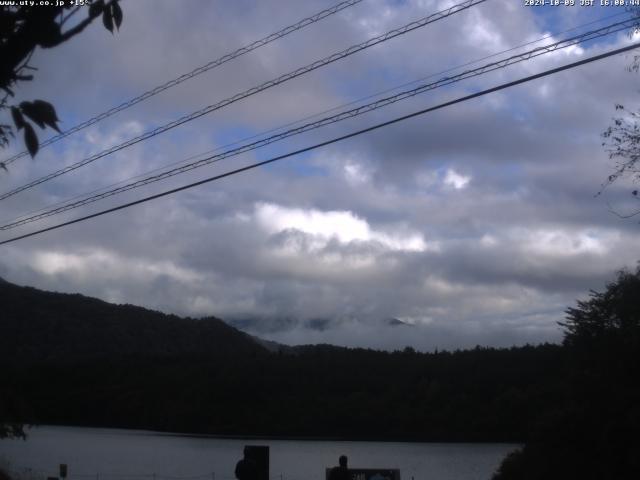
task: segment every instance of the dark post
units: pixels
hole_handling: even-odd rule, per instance
[[[252,460],[256,466],[258,474],[256,480],[269,480],[269,446],[263,446],[247,445],[245,448],[245,454],[246,458]]]
[[[59,477],[63,479],[66,479],[68,471],[67,464],[59,464]]]

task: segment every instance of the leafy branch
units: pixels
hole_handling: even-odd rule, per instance
[[[7,123],[0,124],[0,147],[6,147],[15,136],[14,131],[22,131],[25,144],[29,153],[33,157],[38,153],[39,143],[34,124],[43,129],[48,127],[60,132],[57,124],[59,120],[53,105],[43,100],[26,101],[16,105],[9,105],[9,99],[15,96],[14,90],[20,82],[30,81],[34,78],[31,72],[37,70],[29,64],[34,51],[38,47],[46,49],[55,47],[69,40],[82,32],[96,19],[100,17],[105,28],[113,34],[115,29],[119,30],[123,20],[123,13],[118,0],[94,0],[88,2],[87,16],[73,25],[67,28],[69,21],[82,9],[71,4],[60,6],[0,6],[0,90],[5,93],[0,102],[0,110],[10,110],[13,126]],[[0,161],[0,168],[7,170],[6,165]]]

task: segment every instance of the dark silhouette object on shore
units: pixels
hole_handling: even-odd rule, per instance
[[[238,461],[235,470],[235,477],[239,480],[258,480],[258,467],[255,461],[250,457],[249,452],[249,447],[245,446],[242,459]]]
[[[339,465],[332,469],[329,476],[329,480],[349,480],[348,459],[344,454],[339,457]]]

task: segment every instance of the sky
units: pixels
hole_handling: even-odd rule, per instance
[[[372,348],[434,350],[561,341],[564,310],[607,284],[621,268],[634,269],[640,256],[637,219],[622,220],[610,211],[626,214],[636,208],[629,181],[616,182],[597,195],[614,166],[602,144],[602,132],[611,124],[617,103],[634,108],[639,102],[640,76],[627,70],[634,54],[630,52],[446,108],[196,188],[0,247],[0,277],[12,282],[60,292],[78,293],[192,317],[215,316],[258,336],[287,344],[325,343]],[[526,6],[524,0],[491,0],[267,90],[0,202],[2,222],[202,153],[208,152],[299,120],[428,77],[428,82],[622,19],[625,9],[599,6]],[[113,36],[97,22],[66,45],[34,54],[35,81],[20,85],[16,100],[41,98],[55,104],[64,129],[251,42],[337,3],[329,0],[276,0],[202,1],[139,0],[123,2],[124,22]],[[2,193],[182,116],[456,3],[449,0],[363,0],[359,4],[179,85],[43,150],[33,159],[16,160],[0,178]],[[566,49],[425,93],[370,113],[279,142],[46,220],[0,233],[3,240],[334,138],[387,120],[631,43],[628,31]],[[15,141],[1,156],[19,152],[23,144]],[[478,60],[547,37],[542,41],[477,62]]]

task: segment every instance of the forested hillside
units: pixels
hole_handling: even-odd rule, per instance
[[[191,354],[221,355],[254,353],[263,350],[252,338],[214,317],[199,319],[182,318],[131,305],[116,305],[77,294],[72,295],[41,291],[30,287],[22,287],[0,280],[0,360],[18,364],[63,361],[82,361],[99,358],[120,358],[131,355],[156,356]]]
[[[118,306],[77,295],[62,295],[4,283],[0,289],[6,312],[0,323],[0,339],[3,361],[3,388],[13,400],[13,420],[42,423],[122,427],[233,435],[292,436],[450,441],[523,441],[533,421],[555,401],[563,385],[560,380],[564,362],[561,347],[553,345],[504,349],[481,348],[454,352],[418,353],[409,348],[395,353],[324,346],[291,347],[278,353],[269,353],[246,335],[216,319],[193,320],[170,316],[133,306]]]

